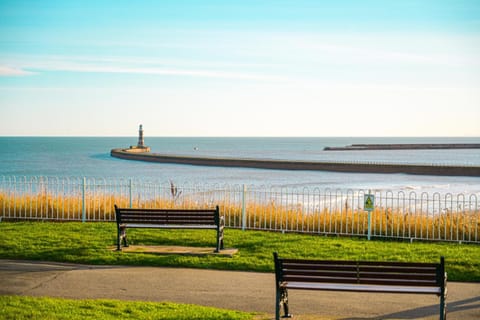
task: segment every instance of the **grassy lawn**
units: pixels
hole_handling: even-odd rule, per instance
[[[133,302],[101,299],[97,300],[76,300],[53,298],[22,297],[20,296],[0,296],[0,318],[5,319],[50,319],[54,320],[59,319],[107,319],[192,319],[225,319],[239,320],[262,319],[262,316],[250,313],[184,304],[169,303],[165,302],[160,303],[146,302]]]
[[[363,238],[342,238],[313,235],[285,234],[269,232],[243,231],[230,229],[225,230],[225,246],[239,249],[239,253],[232,258],[212,255],[206,256],[163,255],[136,253],[124,253],[113,251],[109,248],[116,244],[116,223],[96,223],[12,222],[2,221],[0,225],[0,258],[13,259],[41,260],[90,264],[164,266],[273,272],[273,262],[272,251],[278,251],[281,257],[331,259],[439,262],[441,255],[445,256],[448,279],[452,281],[480,281],[480,246],[471,244],[441,243],[432,242],[426,243],[373,240],[369,241]],[[211,230],[160,230],[130,229],[128,233],[131,244],[156,245],[177,245],[207,247],[215,247],[215,232]]]

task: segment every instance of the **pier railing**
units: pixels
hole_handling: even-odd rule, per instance
[[[218,204],[226,219],[226,226],[231,228],[285,232],[295,232],[327,235],[368,236],[368,213],[364,211],[364,196],[368,190],[351,190],[308,188],[286,188],[261,186],[202,184],[139,181],[134,179],[118,179],[74,177],[0,177],[0,218],[6,220],[114,221],[114,204],[123,207],[169,208],[178,207],[212,207]],[[370,233],[373,238],[392,238],[414,240],[448,241],[480,243],[480,200],[477,194],[426,193],[398,191],[376,190],[371,192],[375,197],[375,207],[371,213]]]

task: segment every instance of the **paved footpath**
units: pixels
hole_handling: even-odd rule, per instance
[[[246,311],[251,311],[274,314],[274,275],[267,273],[224,271],[179,268],[112,266],[93,266],[47,262],[0,260],[0,295],[44,296],[81,299],[94,299],[99,298],[150,301],[170,301]],[[289,294],[291,313],[299,315],[314,315],[301,317],[305,319],[394,319],[438,319],[439,299],[430,295],[353,293],[291,290]],[[480,283],[467,283],[449,282],[447,304],[449,319],[480,319]]]

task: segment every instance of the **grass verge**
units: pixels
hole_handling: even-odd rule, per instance
[[[369,241],[363,238],[342,238],[313,235],[289,234],[255,231],[225,230],[225,246],[239,249],[239,253],[232,258],[212,255],[204,256],[168,255],[160,255],[140,253],[128,253],[112,251],[109,247],[114,246],[116,242],[116,223],[93,223],[11,222],[0,222],[0,258],[11,259],[41,260],[89,264],[161,266],[273,272],[273,264],[272,251],[278,251],[281,256],[302,258],[427,262],[438,262],[441,256],[445,256],[449,281],[480,281],[480,246],[474,244],[405,242],[375,240]],[[130,229],[128,233],[131,244],[154,245],[174,245],[206,247],[215,247],[215,232],[211,230],[160,230]]]
[[[206,319],[239,320],[262,319],[259,315],[253,313],[249,313],[194,305],[165,302],[158,303],[150,302],[138,302],[98,299],[100,300],[76,300],[55,298],[37,297],[7,296],[0,296],[0,317],[4,319],[70,319],[74,320],[97,319],[171,319]]]

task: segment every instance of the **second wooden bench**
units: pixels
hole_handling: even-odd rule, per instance
[[[342,261],[295,259],[281,259],[275,251],[274,257],[276,280],[276,319],[280,319],[280,311],[283,304],[284,317],[290,317],[288,302],[288,289],[319,290],[361,292],[423,294],[433,294],[440,297],[440,319],[446,319],[446,309],[445,305],[447,289],[447,279],[445,268],[444,257],[440,258],[440,263],[383,262],[373,261]]]

